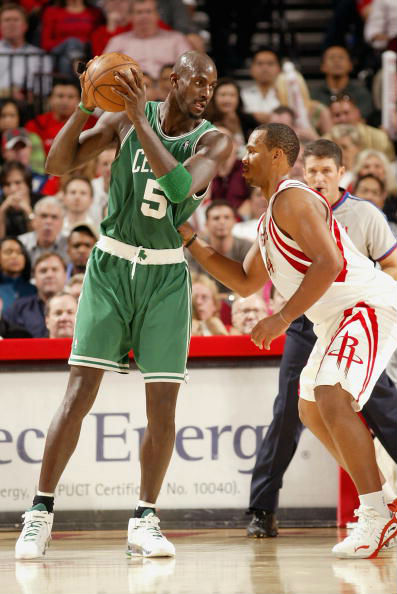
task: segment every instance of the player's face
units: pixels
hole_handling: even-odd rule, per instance
[[[176,97],[180,110],[187,116],[194,119],[201,119],[206,108],[213,95],[217,80],[217,76],[216,72],[212,66],[208,66],[189,74],[185,74],[176,79],[174,79],[177,85]]]
[[[339,198],[339,183],[342,176],[345,171],[344,167],[338,168],[333,158],[320,158],[313,156],[306,157],[304,168],[304,179],[307,185],[321,194],[332,204],[336,202]]]
[[[267,178],[270,172],[271,164],[271,153],[267,148],[264,142],[264,136],[265,132],[261,131],[254,131],[249,138],[246,148],[246,152],[242,160],[243,166],[243,176],[250,185],[254,186],[263,187],[264,185],[263,181]]]

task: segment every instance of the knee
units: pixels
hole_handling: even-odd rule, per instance
[[[68,392],[65,396],[61,406],[62,408],[62,416],[68,421],[79,421],[83,419],[89,411],[91,407],[91,400],[86,393],[84,396],[77,392]]]

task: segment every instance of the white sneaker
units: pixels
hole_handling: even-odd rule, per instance
[[[161,532],[159,526],[160,519],[151,511],[145,511],[141,518],[130,518],[128,528],[127,554],[132,556],[153,557],[170,557],[175,556],[175,547]]]
[[[336,557],[343,558],[375,558],[380,550],[392,539],[397,535],[397,518],[395,513],[389,518],[385,518],[379,515],[374,508],[362,505],[354,513],[358,518],[358,522],[349,535],[344,540],[333,547],[332,552]]]
[[[24,522],[23,529],[17,541],[15,548],[15,559],[33,559],[43,557],[51,539],[51,531],[53,522],[54,514],[46,511],[44,504],[38,504],[23,514]]]

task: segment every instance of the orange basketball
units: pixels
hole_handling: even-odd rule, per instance
[[[139,64],[129,56],[116,52],[112,52],[100,56],[94,59],[86,71],[84,82],[84,90],[89,101],[93,103],[98,107],[106,111],[113,112],[124,111],[124,102],[121,97],[112,91],[112,87],[124,90],[117,82],[114,77],[114,72],[123,70],[132,69],[141,77],[142,73]]]

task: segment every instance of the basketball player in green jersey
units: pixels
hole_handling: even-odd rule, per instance
[[[54,491],[65,467],[77,444],[83,419],[93,405],[105,370],[129,373],[128,352],[133,347],[136,363],[145,381],[148,423],[140,451],[141,471],[140,499],[128,526],[128,551],[131,555],[152,556],[174,556],[175,548],[160,532],[155,505],[174,446],[174,414],[180,383],[184,381],[190,336],[190,279],[177,227],[188,219],[200,202],[219,165],[227,159],[231,150],[231,141],[202,117],[216,84],[216,68],[209,56],[191,51],[180,56],[170,77],[172,89],[164,103],[146,102],[144,85],[134,71],[115,73],[115,81],[125,104],[125,112],[104,114],[93,129],[82,132],[86,120],[95,107],[83,93],[81,103],[55,138],[47,159],[47,172],[61,176],[91,159],[116,142],[119,150],[112,166],[108,214],[101,226],[101,236],[91,255],[79,304],[70,362],[71,368],[66,394],[50,426],[47,437],[38,490],[31,507],[24,515],[24,527],[16,545],[16,559],[42,558],[48,545],[53,519]]]

